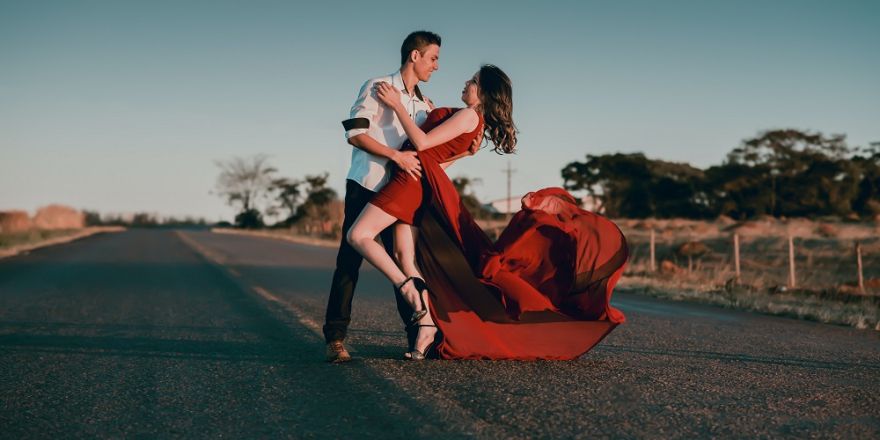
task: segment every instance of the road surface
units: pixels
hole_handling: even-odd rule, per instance
[[[388,283],[373,268],[363,270],[354,305],[354,319],[349,339],[357,361],[343,365],[324,364],[320,328],[335,251],[276,240],[196,231],[135,230],[101,235],[0,261],[0,438],[101,437],[478,438],[626,438],[771,437],[880,438],[880,333],[660,300],[618,292],[613,301],[629,319],[585,357],[571,362],[433,361],[414,363],[397,360],[405,345]]]

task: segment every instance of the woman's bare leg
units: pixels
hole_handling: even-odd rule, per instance
[[[384,247],[375,240],[379,233],[396,222],[397,219],[369,202],[350,228],[346,238],[350,245],[355,249],[368,261],[379,270],[396,286],[405,280],[406,276],[395,263]]]
[[[394,225],[394,242],[395,256],[402,271],[408,276],[415,276],[422,277],[415,263],[415,238],[414,234],[415,228],[410,225],[403,223],[398,223]]]
[[[417,241],[418,228],[412,226],[404,223],[399,223],[394,226],[394,235],[395,255],[402,271],[407,276],[422,277],[416,265],[415,252],[415,244]],[[426,347],[433,341],[438,329],[434,327],[420,327],[415,344],[416,349],[424,353]],[[422,325],[435,325],[430,313],[429,312],[417,322]],[[430,307],[428,295],[424,292],[425,307]],[[421,301],[416,298],[417,303],[413,307],[417,309],[421,308]]]
[[[397,287],[406,280],[409,275],[404,273],[398,266],[383,246],[375,240],[379,233],[389,226],[395,223],[397,219],[369,202],[354,223],[346,236],[348,243],[368,261],[379,270]],[[408,282],[401,289],[407,302],[416,310],[422,308],[418,299],[418,293],[412,282]],[[412,241],[411,235],[408,240]]]

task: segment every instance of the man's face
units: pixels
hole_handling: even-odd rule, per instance
[[[429,81],[431,74],[439,68],[439,58],[440,46],[432,44],[416,54],[414,64],[414,70],[419,80],[423,82]]]

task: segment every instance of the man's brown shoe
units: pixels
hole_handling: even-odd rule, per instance
[[[326,358],[328,362],[334,363],[338,363],[347,362],[352,360],[350,353],[346,349],[341,339],[336,341],[332,341],[327,344],[326,353]]]

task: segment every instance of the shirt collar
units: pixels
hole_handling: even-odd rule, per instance
[[[390,75],[392,84],[396,87],[403,93],[410,95],[406,89],[404,81],[403,81],[401,72],[398,70]],[[414,93],[416,98],[421,101],[425,101],[421,93],[420,89],[417,84],[414,88]]]

